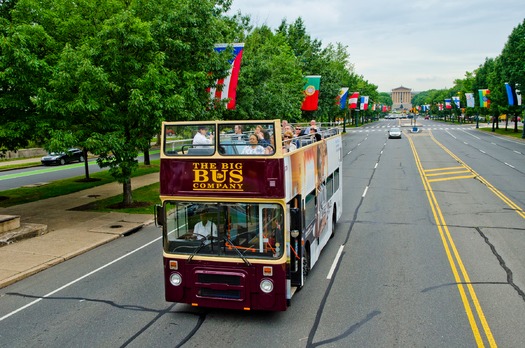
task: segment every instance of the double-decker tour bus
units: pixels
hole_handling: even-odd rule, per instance
[[[317,138],[310,135],[292,138],[289,131],[283,139],[280,120],[259,121],[163,122],[160,179],[160,198],[162,203],[156,207],[156,222],[162,227],[165,297],[167,301],[191,304],[196,306],[246,310],[283,311],[289,306],[294,292],[303,286],[310,270],[316,263],[323,248],[333,234],[342,211],[342,139],[337,129],[319,129]]]

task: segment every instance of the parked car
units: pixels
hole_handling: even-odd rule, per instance
[[[402,132],[401,132],[400,128],[394,127],[395,128],[391,128],[388,132],[388,139],[397,138],[401,139]]]
[[[83,151],[77,148],[71,148],[64,152],[52,152],[45,156],[41,157],[41,163],[44,165],[63,165],[67,163],[77,162],[84,162]]]

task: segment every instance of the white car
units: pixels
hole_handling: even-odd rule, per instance
[[[401,139],[402,133],[400,129],[401,128],[393,127],[395,128],[391,128],[388,132],[388,139],[397,138]]]

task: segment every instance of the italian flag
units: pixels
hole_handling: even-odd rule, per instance
[[[305,98],[302,105],[301,110],[306,111],[314,111],[318,109],[318,100],[319,96],[320,80],[321,76],[315,75],[305,76],[306,80],[304,90]]]

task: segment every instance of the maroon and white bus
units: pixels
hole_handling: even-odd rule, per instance
[[[298,138],[282,138],[280,120],[259,121],[163,122],[162,129],[160,184],[160,196],[162,204],[156,207],[156,221],[162,228],[165,295],[167,301],[190,304],[194,306],[246,310],[284,311],[290,305],[293,294],[304,285],[309,271],[316,263],[323,248],[333,234],[342,211],[342,139],[337,129],[320,129],[321,140],[309,135]],[[292,143],[291,150],[286,146]]]

